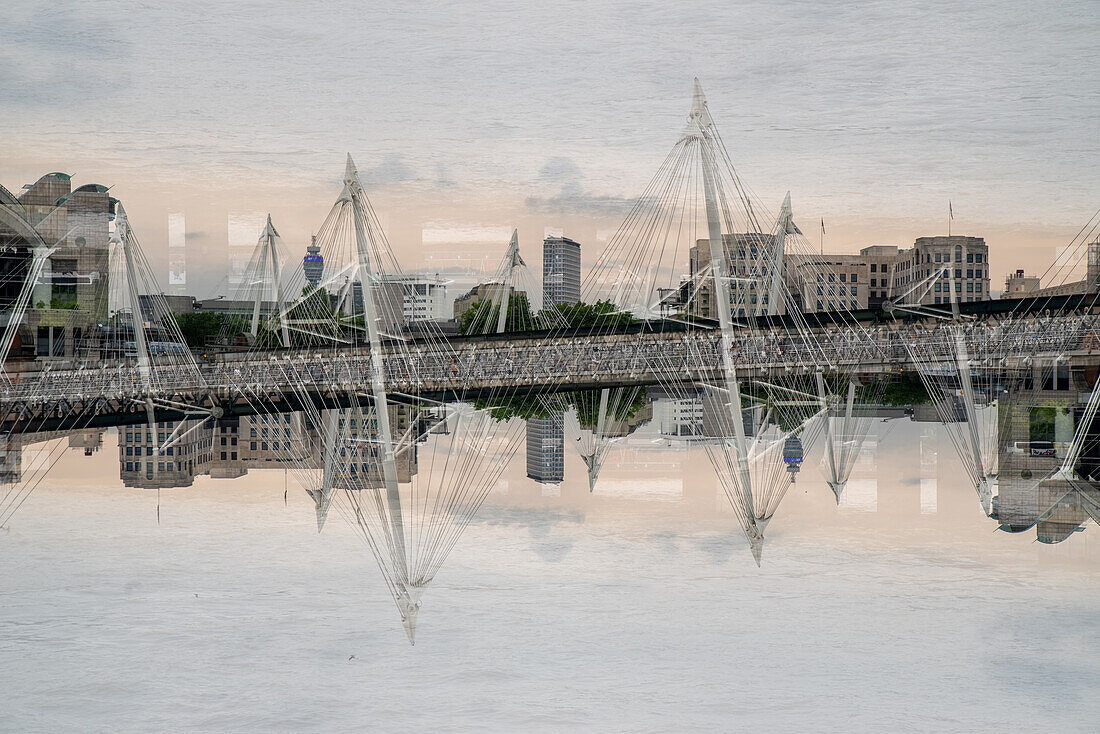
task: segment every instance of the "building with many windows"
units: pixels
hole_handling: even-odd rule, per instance
[[[580,285],[581,251],[581,244],[563,236],[550,236],[545,238],[543,250],[543,308],[553,305],[571,304],[581,301]]]
[[[211,461],[214,430],[201,420],[186,420],[181,423],[174,421],[158,422],[155,426],[137,425],[119,427],[118,443],[121,478],[125,486],[143,488],[166,488],[191,486],[195,476],[205,473]],[[158,453],[157,449],[165,444],[175,431],[178,439]]]
[[[893,277],[890,299],[896,302],[926,305],[948,304],[953,301],[968,302],[990,299],[988,249],[984,238],[956,235],[917,238],[913,248],[899,252],[893,267]]]
[[[564,412],[556,412],[548,417],[528,419],[526,429],[526,454],[527,476],[541,483],[560,483],[564,477]]]
[[[105,186],[90,183],[73,189],[69,174],[54,172],[43,176],[33,184],[28,184],[17,197],[0,186],[0,307],[8,310],[16,301],[28,272],[33,248],[41,246],[53,248],[34,287],[10,357],[73,357],[87,348],[93,351],[98,348],[98,325],[104,323],[107,315],[110,226],[115,205]]]
[[[770,300],[774,275],[771,264],[772,259],[766,255],[766,249],[773,247],[774,239],[771,234],[757,233],[734,233],[722,235],[730,280],[730,297],[734,316],[743,317],[769,313],[785,313],[785,304],[780,303],[771,308]],[[692,283],[700,283],[691,302],[691,314],[712,319],[713,285],[709,277],[711,255],[709,239],[699,239],[689,251],[689,272]]]
[[[448,319],[446,282],[438,278],[426,276],[401,276],[388,278],[383,282],[400,288],[402,295],[402,312],[406,324],[418,321],[435,321]]]
[[[826,254],[822,255],[791,255],[787,257],[786,270],[787,284],[802,312],[848,310],[859,310],[868,308],[870,273],[869,264],[859,255]]]
[[[863,248],[858,254],[820,254],[786,253],[783,258],[782,282],[792,297],[792,302],[805,312],[878,308],[886,301],[924,305],[950,304],[952,283],[960,303],[990,299],[988,249],[983,238],[963,236],[917,238],[912,249],[902,250],[893,245],[875,245]],[[724,236],[729,267],[731,304],[735,317],[784,313],[786,304],[769,305],[774,279],[769,264],[773,259],[764,250],[774,242],[772,234],[742,233]],[[702,239],[689,252],[690,280],[686,287],[697,287],[689,309],[692,315],[712,318],[709,240]],[[1100,254],[1098,250],[1097,274],[1100,278]]]

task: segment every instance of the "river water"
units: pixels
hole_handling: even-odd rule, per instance
[[[0,732],[102,731],[710,731],[746,728],[769,731],[1092,731],[1099,713],[1100,641],[1094,622],[1100,603],[1100,532],[1090,523],[1058,544],[1037,543],[1035,530],[1009,535],[984,516],[946,439],[934,425],[892,421],[868,444],[838,508],[811,455],[768,530],[762,567],[756,567],[701,450],[681,449],[641,431],[615,447],[592,494],[579,458],[566,454],[566,481],[543,486],[525,477],[521,450],[423,598],[416,646],[409,646],[369,551],[339,517],[317,534],[312,500],[279,470],[255,470],[234,481],[197,477],[192,487],[161,491],[157,524],[157,491],[126,488],[120,483],[116,433],[92,456],[69,451],[0,535],[0,691]]]

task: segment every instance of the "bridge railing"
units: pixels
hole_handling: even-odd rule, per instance
[[[719,364],[720,339],[715,331],[699,330],[665,333],[596,335],[458,344],[451,353],[388,353],[383,359],[386,383],[394,392],[454,391],[514,385],[528,387],[654,382],[657,378],[681,373],[689,380],[713,375]],[[815,333],[812,339],[772,333],[747,333],[733,343],[734,364],[750,373],[823,366],[873,370],[892,365],[912,365],[911,352],[927,363],[954,361],[955,328],[910,326],[898,329],[887,327],[830,329]],[[153,386],[155,395],[212,395],[221,400],[266,390],[339,389],[368,383],[373,373],[368,351],[360,348],[332,355],[312,350],[237,358],[204,365],[197,372],[192,365],[153,364]],[[1017,319],[971,325],[962,330],[972,361],[1016,359],[1034,356],[1051,359],[1070,353],[1100,351],[1100,318],[1091,315]],[[91,400],[139,401],[147,396],[138,369],[132,362],[119,361],[100,367],[54,368],[22,375],[19,383],[4,383],[1,404],[45,405],[82,403]]]

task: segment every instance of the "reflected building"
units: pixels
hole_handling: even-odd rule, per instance
[[[1091,387],[1084,371],[1064,366],[1059,370],[1037,367],[1028,384],[999,399],[998,482],[993,515],[1002,531],[1023,532],[1034,528],[1039,542],[1054,543],[1063,541],[1090,519],[1097,485],[1088,478],[1093,472],[1100,426],[1096,420],[1088,427],[1077,463],[1067,477],[1060,471],[1079,424],[1084,419],[1085,407]]]
[[[190,487],[196,476],[206,474],[215,479],[234,479],[244,476],[252,469],[320,468],[322,464],[321,445],[317,431],[302,412],[275,414],[261,414],[220,418],[213,425],[192,421],[158,423],[156,431],[149,431],[144,425],[119,428],[120,473],[125,485],[144,488]],[[345,476],[368,486],[381,485],[382,478],[376,420],[370,408],[341,411],[338,424],[341,440],[337,464]],[[417,473],[417,444],[424,432],[421,428],[424,417],[416,407],[400,404],[390,404],[390,431],[396,440],[408,436],[396,457],[398,482],[409,482]],[[155,457],[154,438],[163,444],[177,427],[182,438]]]
[[[212,453],[214,430],[205,420],[159,421],[155,426],[139,425],[119,427],[119,451],[120,473],[124,486],[140,488],[167,488],[191,486],[196,476],[206,473],[212,461]],[[178,438],[158,454],[156,449],[167,442],[174,432]]]
[[[85,456],[91,456],[102,448],[103,440],[105,429],[94,429],[72,433],[68,437],[68,444],[71,449],[82,449]]]
[[[564,413],[559,411],[546,418],[532,418],[527,421],[526,432],[526,450],[527,476],[541,483],[560,483],[564,478]]]
[[[381,445],[378,439],[379,434],[377,416],[373,408],[367,407],[342,411],[338,423],[338,429],[343,439],[340,443],[338,471],[344,478],[364,487],[383,487],[385,480],[382,472]],[[398,483],[409,483],[418,471],[417,437],[423,433],[420,429],[420,411],[413,406],[397,403],[390,403],[388,408],[391,437],[401,447],[394,456]],[[317,466],[321,465],[320,452],[312,454]],[[405,436],[414,436],[412,440],[400,440]]]
[[[647,393],[647,400],[652,402],[652,414],[661,436],[671,439],[679,438],[720,440],[729,437],[732,433],[729,419],[726,415],[727,407],[709,391],[697,390],[685,395],[673,395],[660,388],[651,388]],[[743,407],[742,413],[745,436],[754,436],[763,418],[763,411],[758,407]]]

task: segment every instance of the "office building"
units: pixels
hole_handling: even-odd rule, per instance
[[[738,233],[723,236],[729,269],[732,314],[736,317],[784,313],[791,304],[805,312],[878,308],[887,300],[918,305],[950,304],[952,283],[960,303],[990,299],[988,249],[983,238],[963,236],[917,238],[913,248],[902,250],[894,245],[875,245],[863,248],[858,254],[822,254],[786,253],[783,258],[782,283],[788,295],[785,303],[769,304],[775,280],[770,264],[774,259],[765,250],[774,242],[773,235],[760,233]],[[688,309],[690,314],[707,318],[717,318],[711,306],[713,284],[709,280],[710,254],[709,240],[701,239],[689,252],[690,280],[680,294],[682,299],[693,287],[696,294]],[[1098,248],[1095,276],[1100,280],[1100,252]]]
[[[158,422],[155,426],[139,425],[119,427],[119,452],[120,474],[125,486],[143,488],[166,488],[191,486],[195,476],[205,473],[212,459],[213,429],[201,420],[186,420],[180,425],[174,421]],[[176,442],[158,453],[157,449],[165,444],[173,433],[178,430]]]
[[[564,477],[564,412],[557,412],[546,418],[532,418],[527,421],[526,434],[527,476],[541,483],[560,483]]]
[[[436,321],[448,319],[446,282],[436,277],[424,276],[390,276],[382,282],[387,286],[395,289],[400,288],[402,303],[402,315],[406,324],[418,321]]]
[[[33,248],[43,246],[53,248],[35,285],[9,358],[30,358],[69,357],[97,349],[98,324],[107,321],[110,223],[113,218],[115,203],[103,185],[89,184],[73,189],[70,175],[54,171],[43,176],[33,184],[26,185],[18,197],[0,186],[0,207],[7,216],[0,217],[0,281],[0,308],[9,309],[15,304],[29,269]]]
[[[580,285],[581,253],[581,244],[563,236],[549,236],[544,240],[543,257],[543,308],[552,305],[572,304],[581,301]]]

